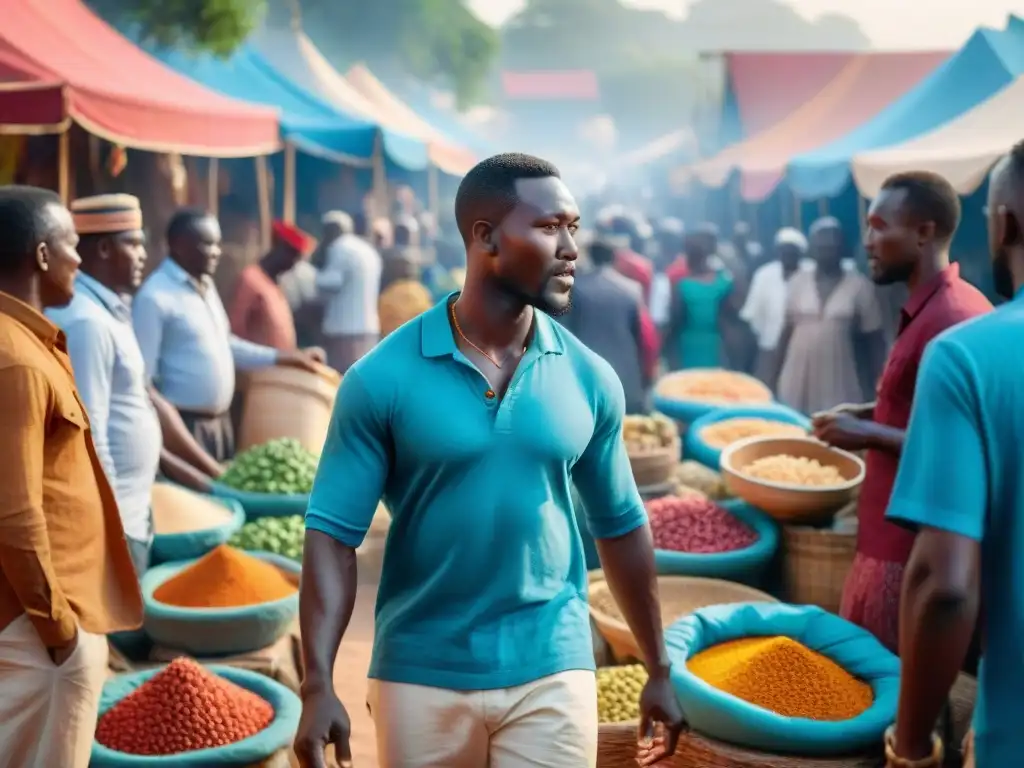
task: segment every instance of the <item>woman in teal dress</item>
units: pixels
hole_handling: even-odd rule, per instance
[[[668,347],[672,357],[670,361],[672,370],[723,367],[721,324],[721,316],[733,289],[733,280],[727,271],[712,266],[709,262],[717,250],[717,238],[712,227],[701,227],[686,237],[685,251],[688,268],[687,274],[677,281],[673,288],[672,302],[672,329]]]

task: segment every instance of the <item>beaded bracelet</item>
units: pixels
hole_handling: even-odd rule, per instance
[[[940,737],[936,734],[932,733],[932,753],[929,757],[913,760],[901,757],[896,754],[895,726],[890,726],[885,733],[885,754],[887,762],[887,768],[934,768],[941,765],[944,758],[944,746]]]

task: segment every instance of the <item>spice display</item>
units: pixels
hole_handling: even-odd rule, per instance
[[[434,300],[429,290],[416,280],[398,280],[391,284],[381,295],[378,302],[378,311],[381,333],[381,337],[386,336],[405,323],[413,319],[434,306]]]
[[[716,645],[697,654],[686,663],[689,671],[712,686],[757,706],[788,717],[797,717],[823,721],[839,721],[856,717],[869,708],[874,700],[870,685],[851,675],[831,660],[786,636],[745,638]]]
[[[639,718],[639,703],[642,690],[648,679],[647,671],[642,664],[599,668],[596,675],[597,683],[598,715],[598,723],[616,723],[633,721]]]
[[[700,432],[700,439],[709,446],[713,448],[722,449],[739,440],[757,436],[762,437],[772,436],[779,437],[793,436],[797,437],[806,436],[806,430],[799,426],[767,418],[753,417],[737,417],[723,420],[705,427]]]
[[[673,444],[679,439],[678,430],[674,422],[666,417],[659,414],[651,416],[628,415],[624,417],[623,426],[623,436],[629,454],[640,454],[654,450],[660,450]]]
[[[272,602],[295,594],[298,588],[274,565],[227,545],[221,545],[159,586],[152,595],[156,601],[170,605],[192,608],[229,608]]]
[[[279,438],[239,453],[219,481],[224,485],[241,491],[274,494],[306,494],[311,491],[319,458],[303,447],[299,441],[291,438]]]
[[[302,560],[305,529],[303,515],[295,515],[277,518],[273,517],[261,518],[247,523],[230,539],[229,544],[243,550],[269,552],[287,557],[298,562]]]
[[[719,553],[743,549],[752,545],[759,539],[755,531],[724,509],[710,500],[695,498],[681,498],[669,496],[649,501],[646,506],[656,549],[699,554]]]
[[[178,658],[105,713],[98,721],[96,740],[109,749],[133,755],[164,756],[229,745],[253,736],[268,727],[274,718],[274,711],[270,704],[255,694],[209,671],[190,658]]]
[[[154,532],[159,535],[186,533],[205,530],[222,526],[230,522],[233,514],[222,504],[178,486],[166,483],[154,483],[151,494],[151,504]]]
[[[722,476],[717,472],[695,461],[689,460],[681,462],[672,472],[672,482],[677,485],[682,485],[700,492],[710,499],[722,499],[728,496]]]
[[[772,391],[762,383],[748,376],[720,369],[676,372],[662,378],[656,385],[657,394],[666,398],[717,404],[758,404],[772,402]]]
[[[823,487],[840,485],[846,481],[836,466],[822,464],[814,459],[781,454],[759,458],[742,468],[742,472],[751,477],[771,482],[811,487]]]

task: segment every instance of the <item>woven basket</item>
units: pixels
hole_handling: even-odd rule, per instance
[[[680,738],[675,755],[670,759],[658,763],[659,768],[880,768],[885,763],[880,748],[877,754],[836,758],[819,758],[787,757],[752,751],[718,742],[691,732]],[[635,768],[636,762],[638,722],[615,724],[603,724],[599,727],[597,768]]]
[[[784,563],[787,599],[790,603],[816,605],[835,614],[839,611],[844,583],[855,556],[856,534],[799,526],[783,526]]]
[[[778,602],[774,597],[750,587],[722,580],[705,578],[663,575],[658,577],[658,585],[663,627],[667,627],[683,616],[706,606],[727,603],[750,602]],[[612,598],[607,582],[594,578],[588,588],[591,618],[617,659],[621,660],[641,658],[635,638],[623,619],[601,610],[598,605]]]
[[[656,486],[668,483],[681,454],[681,441],[677,437],[667,446],[638,453],[629,453],[629,459],[635,482],[639,486]]]

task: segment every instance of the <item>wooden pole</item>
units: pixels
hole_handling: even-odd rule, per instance
[[[62,202],[67,205],[70,199],[70,127],[59,134],[58,141],[58,189]]]
[[[219,208],[219,160],[216,158],[210,158],[208,167],[207,190],[207,206],[208,210],[214,217],[218,216]]]
[[[254,158],[257,184],[261,242],[264,250],[268,250],[271,242],[271,231],[272,207],[270,196],[269,174],[266,156],[258,156]]]
[[[296,150],[294,145],[290,143],[285,143],[283,203],[283,218],[286,223],[294,223],[296,214]]]

